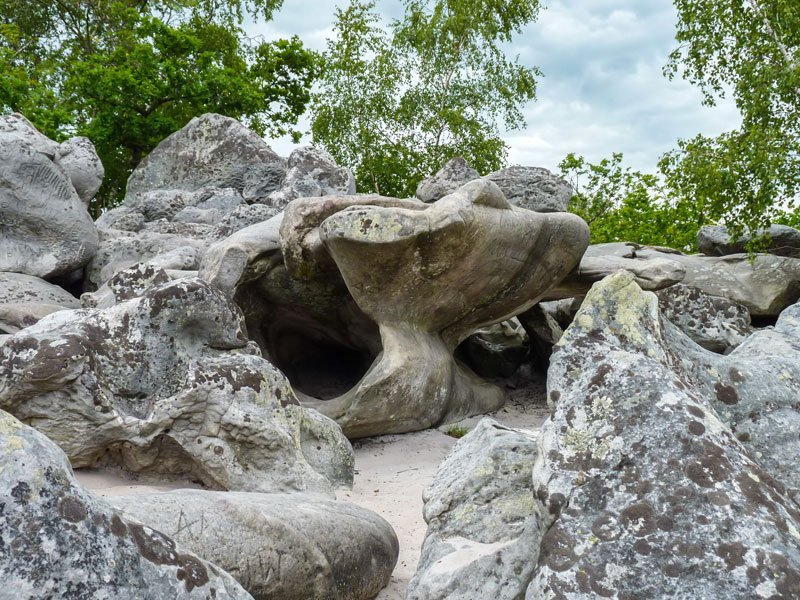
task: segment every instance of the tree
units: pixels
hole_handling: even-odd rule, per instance
[[[570,203],[570,211],[582,217],[590,225],[592,244],[623,241],[639,243],[645,245],[666,246],[687,251],[696,250],[696,236],[700,227],[710,221],[701,205],[675,195],[664,185],[659,175],[647,174],[623,166],[623,154],[615,153],[596,164],[589,163],[584,158],[570,153],[559,165],[562,177],[568,180],[573,187],[574,195]]]
[[[675,0],[678,16],[677,40],[680,44],[672,53],[665,72],[671,77],[679,75],[701,88],[706,104],[713,105],[717,98],[731,93],[742,116],[742,127],[714,138],[699,135],[693,139],[680,141],[678,149],[665,155],[660,164],[666,183],[680,195],[694,200],[708,213],[726,222],[735,235],[766,225],[783,211],[796,209],[800,182],[800,7],[795,0]]]
[[[535,97],[535,78],[539,71],[506,59],[501,46],[537,16],[539,0],[403,0],[404,17],[384,29],[371,1],[352,0],[346,9],[337,9],[334,33],[321,60],[320,92],[312,98],[312,136],[342,164],[354,169],[358,190],[405,197],[414,195],[418,181],[439,169],[448,159],[461,155],[481,173],[496,170],[504,163],[507,147],[499,135],[498,120],[509,130],[525,126],[520,107]]]
[[[0,38],[4,42],[0,50],[0,110],[22,112],[49,136],[58,139],[72,135],[85,135],[93,141],[106,168],[106,177],[95,207],[95,212],[120,200],[129,173],[158,142],[203,112],[219,112],[242,120],[260,134],[300,134],[291,130],[310,99],[310,88],[315,70],[313,56],[296,38],[268,43],[247,41],[240,26],[245,10],[255,17],[270,18],[282,0],[262,0],[226,2],[183,0],[55,0],[0,0]]]

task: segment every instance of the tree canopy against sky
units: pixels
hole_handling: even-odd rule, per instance
[[[698,211],[725,220],[736,233],[762,225],[779,214],[779,210],[796,208],[800,185],[800,4],[795,0],[674,0],[679,16],[676,38],[680,45],[672,52],[666,70],[669,76],[679,75],[700,87],[708,104],[727,94],[731,94],[742,116],[742,127],[715,137],[698,136],[680,141],[678,149],[667,154],[660,164],[667,182],[677,195],[694,201]]]
[[[321,60],[320,92],[314,96],[311,119],[313,138],[339,161],[353,169],[359,190],[403,197],[414,195],[417,183],[455,156],[462,156],[482,174],[499,168],[504,162],[507,146],[500,136],[498,122],[510,130],[525,125],[519,108],[534,98],[537,70],[507,59],[501,45],[537,17],[538,0],[403,0],[404,16],[384,29],[371,1],[353,0],[345,9],[337,9],[333,35]]]
[[[73,135],[85,135],[93,141],[107,171],[94,213],[120,200],[129,173],[156,144],[199,114],[216,111],[242,120],[260,134],[282,135],[290,132],[309,100],[314,71],[313,56],[297,38],[266,43],[245,39],[241,25],[244,14],[268,20],[283,0],[237,0],[219,3],[213,0],[0,0],[0,112],[20,111],[47,135],[57,139]]]

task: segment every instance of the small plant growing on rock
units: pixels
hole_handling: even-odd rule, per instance
[[[457,439],[461,438],[469,432],[469,428],[464,426],[454,426],[449,428],[446,432],[447,435]]]

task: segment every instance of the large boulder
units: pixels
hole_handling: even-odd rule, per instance
[[[709,256],[724,256],[746,252],[746,247],[752,239],[752,235],[748,231],[734,241],[728,231],[727,227],[719,225],[708,225],[700,228],[697,234],[698,251]],[[775,224],[765,230],[757,230],[756,235],[760,236],[765,233],[769,235],[770,241],[767,249],[768,253],[800,258],[800,231],[791,227]]]
[[[335,423],[299,406],[286,379],[274,366],[251,352],[257,352],[245,336],[241,312],[227,297],[201,280],[189,278],[150,287],[142,296],[126,300],[106,309],[55,312],[0,345],[0,406],[54,439],[64,449],[76,467],[121,466],[132,472],[152,472],[193,477],[214,488],[264,492],[308,490],[329,493],[332,486],[352,482],[352,450]],[[334,474],[339,479],[329,482],[325,476]]]
[[[351,504],[304,494],[258,494],[238,492],[208,492],[193,490],[180,490],[175,492],[114,497],[114,504],[126,517],[131,517],[167,534],[180,544],[229,572],[257,600],[365,600],[373,598],[388,582],[398,557],[398,541],[390,525],[375,513]]]
[[[485,417],[474,429],[458,442],[439,467],[432,481],[423,492],[425,520],[428,526],[418,568],[408,587],[405,600],[471,600],[475,599],[516,600],[522,597],[531,578],[535,565],[530,556],[530,543],[543,535],[537,520],[531,478],[531,472],[538,453],[535,433],[506,427]]]
[[[55,160],[58,145],[49,141],[20,115],[5,116],[0,124],[0,271],[20,273],[42,278],[50,278],[67,275],[83,267],[92,257],[98,247],[98,236],[94,225],[68,174]]]
[[[94,197],[101,185],[105,174],[105,170],[92,142],[87,137],[73,137],[60,144],[55,154],[54,161],[67,173],[74,188],[83,203],[87,206]]]
[[[546,169],[538,167],[520,166],[512,166],[486,175],[486,179],[495,183],[512,205],[538,212],[566,212],[573,193],[572,188],[568,182],[556,176]]]
[[[193,599],[244,600],[253,598],[231,576],[159,531],[123,516],[106,501],[95,497],[76,481],[66,456],[57,446],[43,435],[0,410],[0,454],[4,457],[0,477],[0,505],[3,509],[0,521],[0,580],[4,584],[0,596],[20,600],[47,598],[119,598],[163,600]]]
[[[475,329],[504,320],[527,309],[576,265],[588,242],[588,227],[579,217],[568,214],[541,214],[511,206],[494,183],[478,179],[431,205],[407,200],[408,208],[372,205],[343,206],[317,227],[293,228],[290,212],[307,210],[308,200],[297,200],[289,206],[283,225],[284,258],[290,271],[302,275],[326,264],[324,249],[332,257],[358,307],[379,326],[383,350],[358,384],[342,396],[326,401],[304,402],[338,421],[349,438],[420,429],[497,409],[505,399],[500,389],[482,382],[455,362],[451,353]],[[307,241],[295,249],[287,248],[290,233]]]
[[[32,325],[48,314],[61,310],[80,308],[80,302],[65,290],[57,286],[35,277],[16,273],[6,273],[0,272],[0,333],[15,333],[21,329]]]
[[[268,205],[282,209],[292,200],[303,197],[317,197],[340,194],[345,195],[352,195],[356,193],[355,181],[351,171],[344,167],[339,167],[331,156],[322,149],[307,146],[295,149],[288,158],[288,171],[285,179],[280,189],[270,193],[266,201]]]
[[[129,178],[126,193],[126,204],[135,200],[137,194],[163,190],[195,191],[206,187],[233,188],[252,200],[265,197],[271,192],[279,188],[286,174],[286,161],[273,152],[263,139],[234,119],[217,114],[210,113],[192,119],[188,124],[165,139],[145,157]]]
[[[416,190],[416,197],[426,203],[433,202],[455,191],[463,185],[480,177],[479,173],[469,165],[463,157],[455,157],[447,162],[437,173],[422,180]]]
[[[167,270],[196,271],[208,246],[208,241],[191,236],[178,233],[163,233],[152,231],[131,232],[114,229],[100,229],[100,244],[96,254],[85,269],[84,291],[94,292],[118,273],[139,263],[147,263]]]
[[[680,329],[699,345],[709,350],[725,354],[743,342],[753,332],[749,311],[744,306],[726,298],[706,294],[695,288],[678,284],[655,292],[658,298],[661,314]]]
[[[752,317],[775,317],[785,308],[800,299],[800,259],[769,255],[758,255],[753,260],[745,254],[737,254],[721,257],[687,255],[672,249],[625,243],[610,243],[589,246],[577,269],[549,294],[549,299],[583,296],[595,280],[622,268],[634,273],[638,284],[644,289],[657,290],[679,282],[712,296],[723,297],[746,307]]]
[[[535,495],[546,529],[532,556],[538,566],[525,597],[530,600],[546,597],[583,598],[611,597],[616,598],[791,598],[800,595],[800,509],[792,497],[797,492],[797,428],[799,305],[784,312],[775,330],[754,335],[727,358],[704,350],[659,315],[656,296],[641,291],[629,273],[618,273],[594,287],[555,351],[548,374],[548,395],[554,411],[541,432],[541,459],[532,470]],[[740,426],[751,420],[746,436]]]

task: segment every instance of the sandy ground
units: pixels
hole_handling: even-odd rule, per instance
[[[383,436],[354,441],[355,463],[355,482],[352,490],[339,490],[336,498],[354,503],[378,513],[390,523],[397,534],[400,546],[398,562],[389,585],[377,596],[376,600],[402,600],[407,584],[415,572],[426,528],[422,515],[422,491],[433,478],[440,463],[457,440],[445,433],[454,425],[448,425],[441,428],[406,434]],[[544,379],[534,378],[505,383],[508,397],[505,407],[489,416],[509,426],[526,429],[538,429],[549,413],[544,403]],[[120,471],[75,470],[79,481],[98,495],[109,496],[160,491],[199,486],[187,481],[163,482],[151,479],[132,480]],[[457,424],[468,428],[474,426],[482,417],[474,417]]]

